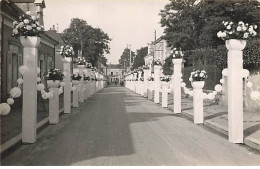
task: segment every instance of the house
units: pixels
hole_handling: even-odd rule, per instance
[[[110,63],[107,68],[107,74],[106,74],[108,78],[108,80],[109,82],[122,81],[123,77],[123,70],[119,64],[112,64]]]
[[[12,36],[13,25],[13,21],[18,20],[18,17],[23,14],[28,10],[32,12],[38,11],[35,14],[39,15],[40,19],[40,22],[43,26],[43,8],[45,8],[44,0],[1,0],[0,25],[1,33],[0,37],[1,43],[0,51],[1,55],[0,60],[1,65],[0,78],[1,82],[0,89],[1,96],[0,97],[2,103],[7,99],[10,89],[17,86],[17,79],[21,76],[19,73],[19,68],[23,63],[23,47],[20,42],[19,38],[17,39]],[[55,59],[55,47],[59,42],[49,36],[45,33],[40,34],[41,40],[40,44],[38,48],[38,67],[40,67],[41,71],[40,77],[43,78],[45,72],[54,67]]]

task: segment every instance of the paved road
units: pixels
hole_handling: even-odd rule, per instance
[[[171,111],[164,109],[148,100],[137,95],[125,88],[121,87],[111,87],[102,90],[86,102],[82,104],[69,115],[63,115],[61,121],[58,125],[51,125],[44,129],[38,136],[37,143],[30,145],[22,145],[13,153],[2,159],[2,165],[124,165],[196,165],[260,165],[260,155],[244,146],[229,143],[227,139],[191,122],[181,116],[173,115]]]

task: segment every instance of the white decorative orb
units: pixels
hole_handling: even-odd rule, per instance
[[[252,82],[247,82],[247,87],[251,88],[252,86]]]
[[[22,75],[28,70],[26,66],[24,65],[23,65],[19,67],[19,71],[21,75],[22,73]]]
[[[213,91],[213,93],[212,91],[213,95],[217,95],[217,91]]]
[[[49,98],[53,98],[53,92],[49,92],[49,94],[48,92]]]
[[[42,96],[43,99],[47,99],[48,98],[48,94],[47,93],[43,93]]]
[[[65,84],[65,82],[60,82],[60,86],[63,87]]]
[[[12,105],[14,104],[14,99],[12,98],[8,98],[7,100],[7,104]]]
[[[10,113],[11,108],[9,104],[5,103],[1,103],[0,106],[0,114],[2,115],[6,115]]]
[[[221,79],[220,82],[222,84],[226,81],[223,79]]]
[[[67,72],[63,72],[63,75],[66,76],[69,74]]]
[[[222,90],[222,86],[218,84],[218,85],[215,86],[215,91],[217,92],[221,92]]]
[[[20,88],[16,87],[12,88],[10,91],[10,95],[14,98],[20,97],[21,96],[21,92]]]
[[[41,82],[41,78],[39,77],[37,77],[37,82]]]
[[[244,77],[248,77],[250,73],[247,69],[243,69],[242,72],[242,76]]]
[[[17,79],[18,86],[19,85],[23,84],[23,80],[24,79],[21,78]]]
[[[260,92],[258,91],[252,91],[250,94],[250,98],[255,101],[255,100],[259,100],[260,98]]]
[[[44,90],[44,85],[45,84],[41,83],[37,85],[37,90],[40,91]]]
[[[216,96],[212,93],[209,93],[208,95],[208,99],[213,100],[215,97]]]
[[[40,74],[40,69],[41,68],[37,67],[37,74]]]
[[[59,94],[62,94],[63,93],[63,89],[59,89]]]
[[[186,87],[186,83],[182,82],[181,85],[181,87]]]
[[[203,99],[207,99],[207,94],[205,93],[203,93],[202,96]]]
[[[228,69],[223,69],[222,74],[222,75],[227,76],[228,76]]]

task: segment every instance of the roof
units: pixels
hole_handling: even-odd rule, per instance
[[[49,30],[44,32],[50,37],[60,43],[58,44],[61,45],[65,45],[65,43],[63,39],[64,38],[62,38],[60,33],[56,33],[58,32],[55,30]]]
[[[164,37],[162,35],[161,37],[152,42],[152,44],[156,44],[162,41],[163,39],[164,41]]]
[[[117,64],[109,64],[108,67],[108,69],[121,69],[121,65]]]

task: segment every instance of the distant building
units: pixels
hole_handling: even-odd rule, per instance
[[[108,80],[109,82],[122,81],[123,77],[123,68],[120,68],[122,67],[118,64],[109,64],[107,68],[107,74]]]
[[[1,102],[5,101],[9,94],[10,88],[17,86],[17,80],[20,76],[18,71],[19,67],[23,64],[23,47],[20,42],[20,40],[12,37],[13,21],[18,20],[18,17],[23,14],[28,10],[32,12],[38,11],[35,14],[39,15],[41,24],[43,25],[43,8],[45,8],[44,0],[0,0],[0,7],[1,10],[0,15],[0,51],[0,61],[1,65],[0,78],[1,82],[0,89],[0,98]],[[41,41],[38,50],[38,67],[40,67],[41,71],[40,77],[51,68],[54,68],[55,56],[55,47],[58,43],[57,41],[49,36],[45,33],[41,33]]]

